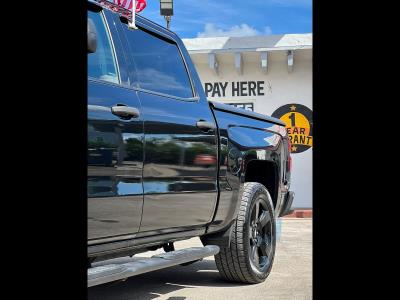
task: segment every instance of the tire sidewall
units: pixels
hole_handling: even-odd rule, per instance
[[[248,265],[248,269],[251,273],[255,281],[259,282],[263,282],[268,276],[272,268],[274,260],[275,255],[276,243],[276,224],[274,210],[271,198],[269,193],[265,187],[261,184],[258,184],[253,187],[251,195],[251,201],[246,212],[246,219],[244,231],[244,235],[245,251],[247,259],[246,262]],[[251,225],[251,213],[254,206],[257,200],[260,200],[264,202],[270,214],[272,222],[272,228],[271,241],[273,249],[272,254],[269,265],[266,270],[262,272],[253,265],[250,258],[251,249],[250,242],[249,229]]]

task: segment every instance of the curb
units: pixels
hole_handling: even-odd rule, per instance
[[[308,209],[310,210],[295,210],[291,213],[282,217],[283,218],[312,218],[312,209]]]

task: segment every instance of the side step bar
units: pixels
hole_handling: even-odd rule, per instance
[[[194,247],[155,255],[150,258],[113,259],[111,260],[97,263],[94,267],[88,269],[88,287],[90,287],[118,280],[153,271],[190,262],[214,255],[218,254],[220,249],[215,245],[208,245],[204,247]]]

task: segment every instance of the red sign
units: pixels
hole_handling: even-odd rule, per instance
[[[133,2],[136,0],[113,0],[114,3],[127,9],[131,10],[132,8]],[[138,13],[144,10],[146,6],[147,5],[146,0],[137,0],[136,8],[136,12]]]

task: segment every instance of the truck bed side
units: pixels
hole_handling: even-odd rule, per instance
[[[225,105],[220,103],[210,102],[210,106],[214,114],[218,127],[219,141],[220,145],[218,182],[219,186],[219,194],[217,206],[213,220],[208,229],[208,233],[224,230],[229,227],[236,216],[244,182],[256,181],[265,185],[270,193],[274,203],[276,216],[278,216],[282,208],[282,201],[289,189],[290,175],[289,170],[287,170],[288,148],[287,134],[283,122],[277,119]]]

